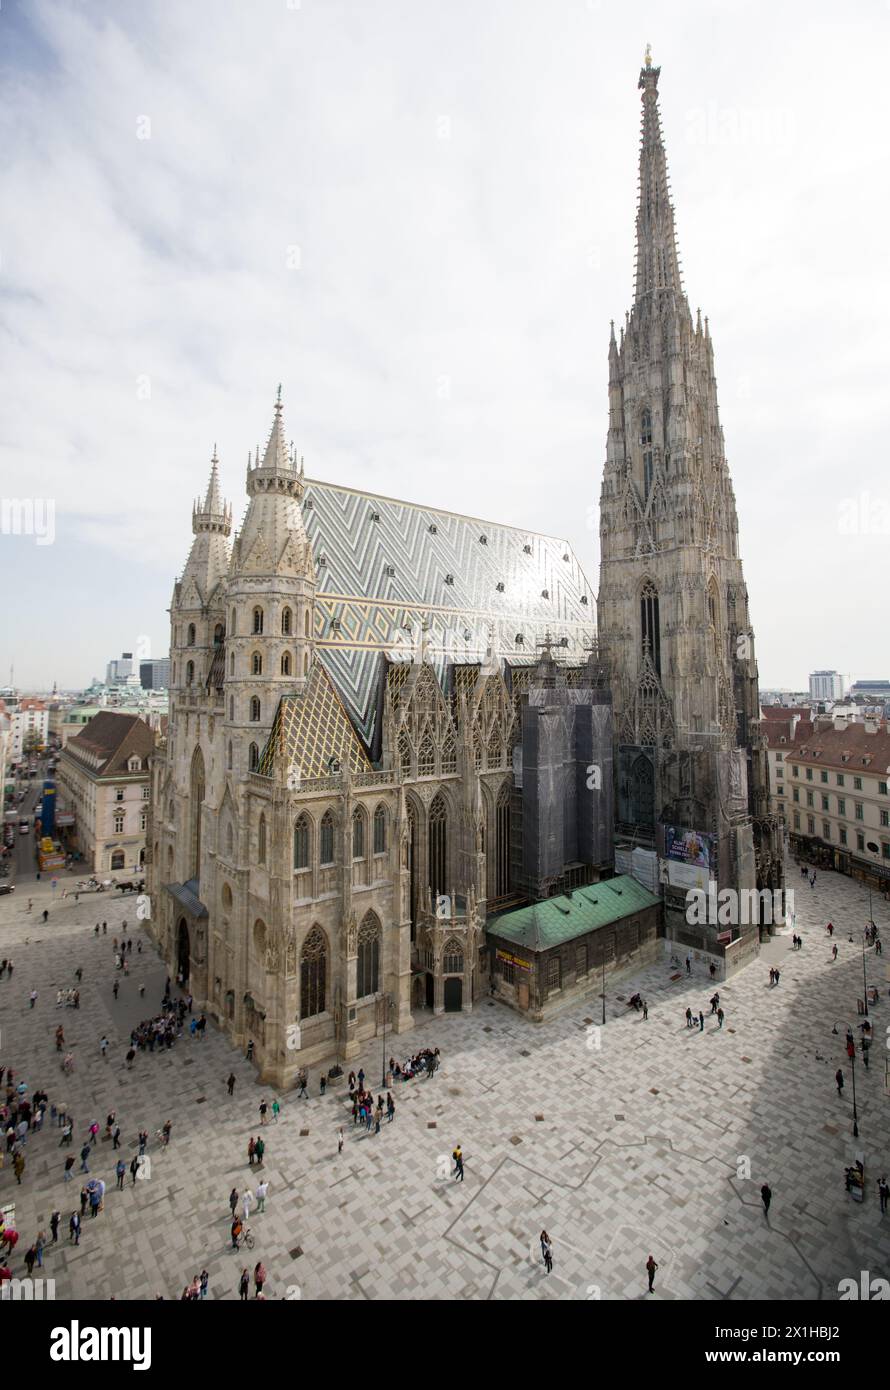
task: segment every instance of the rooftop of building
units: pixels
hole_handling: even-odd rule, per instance
[[[805,764],[816,764],[858,772],[870,768],[874,774],[890,772],[890,730],[885,722],[868,725],[858,722],[851,722],[838,729],[828,723],[812,727],[809,732],[801,733],[799,728],[793,744],[789,749],[788,757]]]
[[[127,771],[126,763],[135,753],[144,764],[154,747],[154,733],[138,716],[115,711],[101,710],[93,717],[80,733],[69,740],[61,758],[69,755],[86,762],[95,776],[124,775]]]
[[[609,926],[644,909],[659,905],[661,900],[627,874],[571,891],[571,895],[562,895],[523,907],[489,920],[487,933],[534,951],[544,951],[596,930]]]

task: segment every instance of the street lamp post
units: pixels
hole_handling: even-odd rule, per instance
[[[866,966],[866,938],[864,930],[863,932],[862,955],[863,972],[864,1002],[864,1013],[867,1018],[869,1013],[868,1004],[868,992]]]
[[[602,974],[602,991],[601,995],[602,1001],[602,1025],[605,1026],[606,1018],[605,1004],[606,1000],[605,987],[605,950],[603,947]]]
[[[386,1079],[387,1075],[386,1062],[386,1026],[389,1009],[390,999],[388,994],[383,994],[382,998],[383,1016],[383,1038],[382,1061],[382,1086],[385,1090],[387,1084]]]
[[[850,1055],[853,1098],[853,1137],[859,1137],[858,1122],[858,1115],[856,1097],[855,1074],[855,1046]]]

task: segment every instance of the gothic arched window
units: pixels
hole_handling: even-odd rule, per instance
[[[309,653],[304,651],[303,658],[303,673],[304,677],[308,674],[309,666]]]
[[[224,628],[222,624],[216,624],[214,631],[214,647],[218,647],[221,646],[224,640],[225,634]]]
[[[657,673],[661,675],[660,656],[660,627],[658,591],[653,582],[647,578],[640,592],[641,640],[643,652],[648,654]]]
[[[236,631],[236,610],[234,607],[231,611],[230,630],[231,634],[234,635]]]
[[[187,646],[194,646],[196,638],[196,629],[194,623],[189,623],[187,631]]]
[[[378,805],[374,812],[373,825],[373,851],[375,855],[385,853],[386,849],[386,812],[383,805]]]
[[[651,414],[648,409],[644,409],[641,416],[641,443],[644,448],[652,445],[652,425]]]
[[[250,718],[251,722],[259,722],[261,715],[261,707],[259,698],[255,696],[250,699]]]
[[[719,595],[716,581],[713,576],[708,586],[707,596],[708,606],[708,618],[714,650],[719,656],[720,646],[720,608]]]
[[[331,811],[327,811],[323,816],[320,826],[319,849],[319,861],[322,866],[334,864],[334,821]]]
[[[251,743],[249,747],[249,769],[251,772],[256,771],[259,763],[259,751],[257,743]]]
[[[305,870],[309,868],[310,837],[309,823],[305,815],[301,815],[295,823],[293,837],[293,866],[295,871]]]
[[[502,759],[502,748],[499,733],[495,728],[492,732],[488,745],[488,768],[500,768]]]
[[[233,762],[233,750],[232,743],[230,740],[227,745],[227,770],[232,770]]]
[[[429,728],[424,731],[420,744],[418,754],[418,776],[432,776],[435,772],[435,748]]]
[[[233,856],[234,850],[234,837],[232,825],[229,822],[226,826],[225,842],[226,850],[226,855],[230,860]]]
[[[234,677],[235,669],[235,655],[233,650],[230,655],[229,670],[229,674]]]
[[[304,615],[304,634],[306,638],[310,638],[310,616],[308,608]]]
[[[190,660],[186,665],[186,683],[189,687],[194,683],[194,662]]]
[[[362,922],[358,935],[357,988],[357,998],[361,999],[377,992],[379,985],[379,960],[381,929],[379,921],[373,912],[369,910]]]
[[[326,963],[327,945],[325,935],[319,927],[315,925],[308,935],[303,945],[300,964],[300,1008],[301,1018],[309,1018],[325,1012],[326,1002]]]
[[[494,884],[495,892],[494,896],[498,898],[506,896],[510,890],[510,842],[511,820],[510,789],[506,783],[499,793],[496,807]]]
[[[360,859],[364,857],[365,833],[365,815],[361,807],[356,807],[353,813],[352,822],[352,854],[354,859]]]
[[[442,750],[441,759],[441,770],[443,775],[455,773],[457,769],[457,760],[455,740],[453,734],[449,733],[446,737]]]
[[[285,652],[282,656],[281,661],[281,674],[284,676],[290,676],[291,672],[291,658],[289,652]]]
[[[285,607],[282,612],[281,627],[281,631],[283,635],[287,636],[291,634],[292,622],[292,613],[290,607]]]
[[[258,606],[253,609],[253,633],[259,635],[263,633],[263,609]]]
[[[258,863],[263,866],[266,861],[266,822],[265,815],[261,813],[258,828]]]
[[[473,735],[473,742],[474,764],[476,771],[481,770],[483,763],[483,744],[478,729],[475,729]]]
[[[230,696],[229,703],[229,720],[233,723],[235,716],[235,703],[234,696]]]
[[[398,738],[398,755],[399,763],[403,776],[409,776],[411,769],[411,747],[407,733],[404,729],[400,731]]]
[[[457,940],[453,938],[446,943],[443,952],[443,974],[454,974],[463,973],[464,967],[464,958],[462,944]]]
[[[262,657],[260,653],[254,652],[251,659],[251,671],[253,675],[262,675]]]
[[[447,881],[447,815],[445,803],[441,795],[437,795],[430,806],[428,822],[429,864],[429,887],[434,898],[448,892]]]

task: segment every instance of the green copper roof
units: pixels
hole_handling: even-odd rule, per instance
[[[570,895],[554,897],[505,914],[489,923],[488,933],[532,950],[544,951],[592,931],[610,925],[642,910],[659,904],[661,900],[652,894],[629,875],[620,876],[575,890]]]

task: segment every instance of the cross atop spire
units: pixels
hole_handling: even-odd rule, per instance
[[[638,304],[646,297],[662,292],[683,293],[666,159],[658,108],[658,81],[661,68],[652,66],[650,46],[647,45],[645,64],[640,72],[638,86],[642,93],[642,110],[639,179],[639,200],[636,223],[636,273],[635,300]]]

